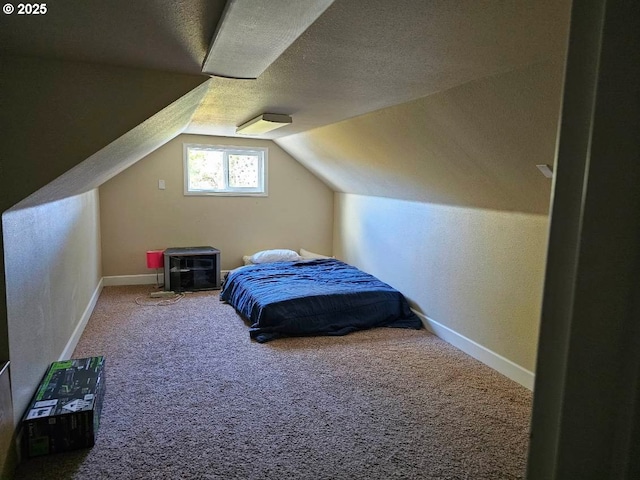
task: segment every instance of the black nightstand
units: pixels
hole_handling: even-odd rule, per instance
[[[177,292],[220,289],[220,250],[209,246],[169,248],[164,251],[164,270],[165,290]]]

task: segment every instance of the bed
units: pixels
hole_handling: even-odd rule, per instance
[[[293,261],[281,261],[247,265],[230,272],[224,282],[220,296],[221,300],[233,306],[250,324],[249,334],[251,338],[261,343],[285,336],[329,335],[345,335],[354,331],[378,327],[423,328],[420,319],[412,312],[406,299],[401,293],[375,277],[339,260],[331,258],[316,258]]]

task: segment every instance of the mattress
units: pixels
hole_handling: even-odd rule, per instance
[[[317,259],[303,261],[267,263],[247,266],[231,271],[225,280],[219,299],[232,305],[250,324],[249,335],[258,342],[264,342],[285,336],[320,335],[345,335],[354,331],[377,327],[422,328],[421,320],[412,312],[406,299],[400,292],[373,276],[339,260],[333,259]]]

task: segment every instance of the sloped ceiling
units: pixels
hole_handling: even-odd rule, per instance
[[[548,210],[552,183],[537,170],[536,164],[554,164],[563,64],[561,60],[550,60],[504,73],[472,81],[445,91],[306,132],[279,138],[274,141],[318,176],[325,179],[335,191],[457,206],[546,214]]]
[[[213,78],[208,95],[193,117],[189,132],[234,137],[236,126],[264,111],[292,114],[294,124],[264,136],[276,138],[304,131],[426,96],[477,79],[542,61],[559,54],[565,47],[569,0],[533,0],[525,2],[494,0],[337,0],[256,81]],[[225,4],[224,0],[67,0],[49,5],[47,14],[40,16],[1,16],[0,53],[125,66],[194,74],[200,73],[203,60]]]
[[[197,74],[201,73],[201,66],[213,33],[224,8],[225,0],[64,0],[47,3],[47,12],[42,15],[3,15],[0,19],[0,53],[71,61],[123,66],[164,71]]]
[[[208,85],[204,83],[161,110],[96,152],[49,183],[12,207],[12,210],[26,208],[47,203],[83,193],[98,187],[113,177],[180,134],[188,123],[196,107],[201,102]]]
[[[3,146],[0,164],[0,212],[38,191],[37,200],[41,203],[87,191],[147,153],[152,145],[160,146],[181,132],[188,123],[204,92],[200,88],[198,102],[189,93],[209,80],[201,74],[200,65],[224,5],[224,1],[193,0],[185,1],[154,0],[150,2],[67,0],[47,3],[47,12],[42,15],[3,14],[0,18],[0,85],[3,95],[0,112],[3,128],[0,134]],[[74,169],[77,165],[91,158],[90,168]],[[50,184],[64,174],[65,180]],[[31,198],[25,205],[32,205],[36,198]]]
[[[188,132],[235,137],[235,127],[263,112],[291,114],[293,124],[266,134],[264,138],[280,138],[423,97],[474,80],[542,61],[561,54],[565,46],[569,2],[565,0],[515,2],[490,0],[435,1],[415,0],[336,0],[315,23],[256,80],[245,81],[213,77],[208,96],[194,116]]]
[[[267,134],[261,138],[283,139],[384,109],[414,101],[472,82],[517,70],[562,57],[564,53],[570,0],[533,0],[525,2],[493,0],[366,0],[337,0],[256,80],[211,79],[203,100],[195,111],[185,132],[235,137],[235,126],[263,112],[291,114],[294,120],[291,125]],[[200,67],[226,2],[222,0],[68,0],[48,4],[47,14],[38,16],[3,15],[0,19],[0,55],[19,56],[30,60],[36,70],[40,62],[52,61],[90,63],[94,68],[119,66],[150,72],[169,72],[203,77]],[[297,137],[298,148],[289,147],[295,157],[336,188],[345,191],[371,191],[359,184],[343,185],[337,178],[345,170],[324,168],[333,160],[318,154],[319,149],[307,150]],[[119,112],[102,108],[97,114],[106,123],[118,121]],[[448,178],[436,176],[437,168],[432,168],[432,181],[422,187],[446,184]],[[359,162],[348,155],[338,155],[340,163]],[[322,140],[330,150],[331,136],[322,135],[314,140]],[[385,194],[393,195],[404,189],[399,185]],[[39,81],[45,85],[47,70],[43,68]],[[397,143],[407,139],[398,131]],[[450,161],[458,162],[454,155],[446,155]],[[496,183],[488,178],[489,189]]]
[[[4,211],[38,191],[39,204],[88,191],[97,186],[94,180],[106,181],[132,158],[121,153],[147,150],[151,137],[157,147],[179,134],[188,123],[206,88],[200,89],[197,102],[190,93],[207,81],[205,77],[178,73],[76,62],[20,57],[2,57],[1,62],[3,71],[0,77],[0,90],[5,93],[0,110],[2,150],[0,156],[0,211]],[[91,168],[91,183],[86,175],[78,175],[57,183],[55,188],[51,183],[69,171],[80,172],[75,167],[98,152],[113,152]],[[158,132],[158,124],[164,127]]]

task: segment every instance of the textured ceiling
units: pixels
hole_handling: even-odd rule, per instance
[[[0,19],[0,53],[5,53],[160,70],[197,74],[201,72],[201,66],[217,24],[225,5],[225,0],[60,0],[47,3],[47,12],[43,15],[3,15]]]
[[[268,138],[276,138],[307,130],[422,97],[480,78],[511,70],[561,54],[566,40],[566,1],[482,1],[368,0],[336,0],[318,20],[256,80],[244,81],[214,78],[202,107],[197,110],[189,132],[234,136],[233,127],[263,112],[292,114],[294,123],[264,136]]]
[[[264,138],[276,138],[304,131],[412,100],[477,79],[547,59],[563,50],[566,31],[566,3],[557,1],[443,0],[336,0],[331,7],[256,80],[236,80],[214,77],[204,101],[195,114],[187,132],[229,136],[235,136],[235,127],[263,112],[291,114],[293,125],[264,135]],[[0,19],[0,53],[52,58],[198,74],[225,3],[220,0],[66,0],[48,3],[47,15],[37,16],[2,15]]]
[[[554,164],[564,61],[547,61],[470,82],[432,95],[309,131],[273,140],[277,144],[329,185],[334,191],[370,196],[381,196],[418,202],[540,214],[547,214],[552,182],[538,171],[536,164]]]

